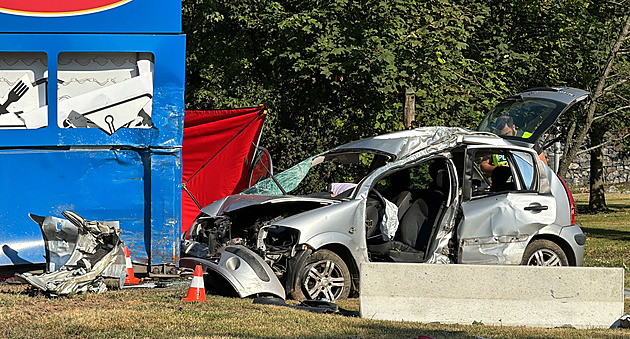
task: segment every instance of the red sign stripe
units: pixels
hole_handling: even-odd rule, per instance
[[[119,6],[131,1],[132,0],[57,0],[53,1],[47,0],[22,0],[18,1],[12,0],[0,0],[0,12],[20,15],[43,16],[61,16],[78,15],[91,13],[105,10]]]

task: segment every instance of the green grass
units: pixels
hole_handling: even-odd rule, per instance
[[[149,290],[144,289],[109,291],[99,295],[89,294],[64,298],[50,299],[38,294],[30,295],[23,286],[0,285],[0,336],[10,338],[215,338],[416,338],[421,334],[439,338],[596,338],[630,337],[630,332],[622,329],[608,330],[579,330],[564,328],[546,329],[473,325],[450,325],[384,321],[320,314],[275,306],[253,304],[251,299],[242,299],[208,296],[209,302],[197,302],[193,303],[181,301],[188,287],[188,282],[183,282],[167,288]],[[339,304],[346,309],[358,309],[358,299],[352,299]]]
[[[611,211],[608,213],[588,214],[583,212],[586,208],[588,204],[588,193],[574,194],[578,211],[577,220],[587,237],[585,248],[584,266],[598,267],[623,267],[625,270],[625,276],[624,287],[630,288],[630,194],[606,194],[607,203]]]
[[[298,310],[274,306],[253,304],[251,299],[243,299],[208,296],[209,302],[188,303],[181,300],[186,294],[189,281],[180,281],[166,288],[146,289],[127,289],[119,291],[109,291],[100,295],[88,294],[52,299],[37,293],[32,293],[23,285],[0,284],[0,337],[17,338],[256,338],[416,338],[420,335],[442,338],[609,338],[630,337],[630,330],[619,329],[609,330],[580,330],[565,328],[545,329],[503,326],[426,324],[421,323],[380,321],[331,315],[316,314]],[[604,214],[578,214],[578,221],[588,237],[586,247],[585,266],[630,267],[630,195],[610,194],[606,197],[613,212]],[[359,310],[358,298],[339,303],[341,307],[352,310]],[[579,209],[583,209],[589,197],[584,194],[576,194]],[[625,287],[629,286],[627,277]]]

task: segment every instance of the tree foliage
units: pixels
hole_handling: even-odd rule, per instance
[[[607,63],[628,13],[625,3],[584,0],[550,1],[526,1],[366,0],[288,1],[254,0],[231,1],[219,0],[183,0],[183,22],[188,41],[186,99],[188,108],[202,109],[249,106],[263,104],[271,109],[262,142],[274,153],[275,165],[281,169],[310,155],[350,140],[401,129],[404,94],[409,87],[415,91],[416,115],[415,125],[437,125],[474,127],[489,108],[502,97],[531,87],[572,86],[596,92],[603,75],[604,81],[603,94],[594,99],[594,106],[587,105],[567,115],[561,126],[565,145],[565,160],[570,162],[588,137],[593,120],[602,126],[616,126],[617,135],[624,135],[630,98],[627,83],[629,67],[625,40],[614,56],[609,72],[604,76]]]
[[[438,0],[424,1],[354,1],[344,0],[316,1],[226,1],[188,0],[183,2],[184,14],[184,30],[188,36],[188,54],[186,103],[191,108],[214,108],[264,104],[270,108],[271,118],[266,127],[265,144],[274,150],[281,168],[308,155],[350,140],[402,129],[402,108],[405,90],[410,87],[416,91],[417,124],[428,125],[474,126],[487,109],[507,89],[490,67],[465,57],[468,41],[486,20],[488,8],[479,4]]]

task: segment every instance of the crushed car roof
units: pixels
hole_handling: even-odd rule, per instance
[[[339,153],[349,151],[372,151],[386,154],[394,158],[393,160],[404,158],[409,155],[429,146],[438,144],[454,137],[475,136],[484,137],[490,139],[495,139],[499,144],[501,139],[494,134],[483,132],[479,132],[457,127],[422,127],[414,129],[396,132],[363,139],[351,142],[337,147],[327,153]]]

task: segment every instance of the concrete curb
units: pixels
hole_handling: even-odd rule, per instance
[[[623,315],[624,305],[623,268],[502,266],[488,265],[447,265],[368,263],[361,266],[360,303],[361,317],[385,320],[471,324],[475,322],[492,325],[543,327],[610,328]]]

